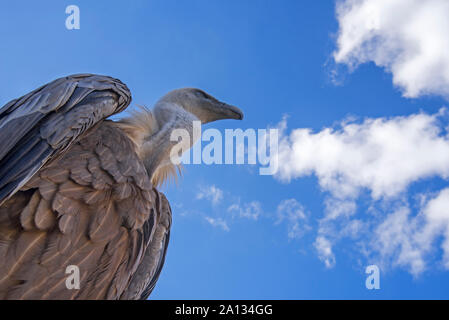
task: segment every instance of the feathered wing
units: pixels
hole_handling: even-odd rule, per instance
[[[4,260],[0,267],[0,299],[117,299],[126,296],[136,299],[152,289],[163,265],[171,220],[171,211],[165,197],[152,187],[144,165],[135,152],[133,144],[126,134],[111,121],[101,121],[106,117],[125,108],[129,104],[130,94],[122,83],[111,78],[91,75],[79,75],[57,80],[0,109],[0,136],[4,137],[17,129],[17,134],[1,147],[0,200],[0,257]],[[77,266],[80,273],[80,289],[69,289],[66,284],[69,275],[66,271],[68,266]]]
[[[170,230],[172,219],[172,215],[170,206],[167,200],[163,194],[159,193],[156,196],[156,203],[157,224],[152,237],[149,242],[143,258],[138,268],[131,279],[130,283],[125,292],[121,295],[120,299],[125,300],[146,300],[153,290],[160,275],[164,263],[170,236]],[[144,233],[149,234],[150,227]]]
[[[80,74],[58,79],[20,98],[10,102],[0,109],[0,205],[23,186],[45,163],[61,154],[81,135],[100,121],[111,115],[124,110],[129,104],[131,100],[131,95],[128,88],[118,80],[109,77],[89,74]]]

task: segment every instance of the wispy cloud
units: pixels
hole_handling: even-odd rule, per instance
[[[230,230],[228,225],[226,221],[225,221],[221,218],[219,218],[205,217],[205,220],[211,225],[215,227],[218,227],[224,230],[224,231],[228,231]]]
[[[241,202],[240,198],[233,195],[229,192],[225,191],[214,185],[208,186],[201,186],[196,195],[196,199],[201,200],[207,200],[213,205],[218,217],[212,217],[203,215],[205,219],[210,225],[221,228],[226,231],[230,231],[230,226],[235,219],[246,219],[254,221],[257,221],[263,212],[261,203],[258,201]],[[223,201],[225,193],[228,201]]]
[[[417,97],[424,94],[435,94],[449,97],[449,39],[449,2],[445,0],[347,0],[338,2],[337,9],[337,17],[339,24],[337,44],[338,48],[334,53],[335,62],[348,65],[351,69],[362,63],[370,61],[392,73],[394,84],[400,87],[406,97]]]
[[[323,236],[320,236],[316,238],[314,245],[318,253],[319,258],[324,262],[326,267],[328,268],[332,268],[335,264],[335,257],[332,248],[331,242]]]
[[[196,198],[199,199],[206,199],[210,201],[213,205],[217,205],[223,198],[223,191],[219,188],[214,185],[210,185],[212,186],[201,187],[199,192],[197,193]]]
[[[245,218],[254,220],[258,220],[258,219],[262,212],[261,203],[258,201],[253,201],[246,203],[240,204],[240,200],[239,202],[233,204],[228,207],[227,211],[235,214],[239,217],[241,218]]]
[[[304,207],[295,199],[286,199],[281,201],[277,208],[277,220],[276,225],[284,221],[287,221],[288,235],[289,239],[297,239],[303,237],[304,233],[311,229],[307,222],[307,218]]]
[[[449,188],[445,188],[435,195],[426,197],[418,210],[420,212],[414,215],[410,207],[406,205],[395,208],[380,224],[375,227],[370,245],[372,249],[370,253],[376,258],[376,254],[381,264],[402,266],[408,268],[412,274],[417,275],[426,270],[430,256],[436,249],[434,245],[439,236],[444,238],[441,247],[443,252],[442,263],[442,267],[449,269]]]

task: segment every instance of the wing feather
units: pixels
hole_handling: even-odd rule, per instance
[[[6,259],[0,267],[0,298],[15,299],[146,299],[153,289],[163,266],[169,240],[171,221],[171,209],[165,197],[153,188],[143,163],[136,153],[132,142],[120,127],[105,118],[124,109],[130,102],[130,93],[124,84],[112,78],[92,75],[77,75],[57,80],[5,105],[0,111],[0,137],[15,136],[0,147],[0,255]],[[65,285],[67,265],[77,265],[80,270],[80,290],[69,290]]]
[[[45,164],[51,159],[60,155],[81,135],[100,121],[112,115],[125,109],[130,103],[131,95],[128,88],[120,81],[111,77],[87,74],[80,74],[61,78],[41,87],[26,95],[8,103],[0,109],[0,139],[2,143],[0,147],[0,205],[18,190]]]
[[[145,224],[148,224],[144,228],[144,234],[148,241],[147,248],[141,262],[125,292],[121,295],[121,299],[135,299],[146,300],[153,290],[159,277],[164,264],[170,237],[170,230],[172,218],[171,209],[167,200],[163,194],[157,193],[155,206],[156,210],[152,213],[157,213],[156,215],[152,214]]]

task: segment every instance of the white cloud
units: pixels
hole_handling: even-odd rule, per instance
[[[367,119],[361,123],[349,122],[342,122],[340,129],[326,128],[316,133],[309,129],[294,129],[289,136],[284,134],[281,138],[279,146],[279,166],[278,177],[284,181],[309,175],[314,174],[318,177],[320,185],[325,191],[329,191],[334,198],[345,199],[357,197],[361,189],[368,189],[374,199],[395,196],[404,191],[411,183],[423,178],[435,176],[448,177],[449,173],[449,139],[440,123],[447,114],[446,110],[441,109],[439,113],[431,115],[423,113],[402,117]],[[340,210],[352,210],[350,203],[345,203],[346,207]]]
[[[305,213],[304,207],[295,199],[286,199],[281,201],[277,208],[277,213],[278,219],[276,223],[280,223],[285,220],[287,221],[288,235],[289,239],[297,239],[302,237],[311,227],[307,224],[307,217]]]
[[[324,262],[326,267],[329,268],[335,267],[334,266],[336,262],[335,259],[335,256],[332,250],[332,246],[330,241],[324,237],[320,236],[316,238],[314,245],[318,253],[319,258]]]
[[[449,187],[441,191],[438,195],[427,202],[424,212],[427,222],[420,236],[420,241],[424,243],[426,248],[429,247],[432,242],[439,234],[443,234],[445,238],[442,247],[444,254],[443,259],[444,267],[449,270]]]
[[[380,262],[409,268],[410,272],[415,275],[421,273],[425,268],[424,256],[426,252],[422,242],[418,241],[418,218],[410,216],[410,209],[404,206],[399,208],[395,211],[387,216],[374,230],[374,234],[371,240],[371,252],[379,255]]]
[[[205,220],[211,225],[215,227],[219,227],[223,229],[225,231],[229,231],[230,229],[226,221],[225,221],[221,218],[219,218],[205,217]]]
[[[335,265],[336,259],[332,247],[343,238],[351,238],[364,248],[364,253],[370,260],[374,259],[385,267],[389,265],[405,268],[416,276],[427,269],[429,256],[436,251],[434,244],[442,237],[441,249],[443,254],[442,261],[443,267],[449,269],[449,188],[443,190],[436,195],[427,191],[415,196],[422,196],[414,214],[408,201],[410,186],[414,183],[429,178],[437,177],[445,179],[449,178],[449,136],[446,130],[449,124],[447,110],[441,109],[437,114],[420,113],[402,117],[367,119],[361,122],[349,121],[341,122],[337,128],[325,128],[317,133],[309,129],[296,129],[287,135],[285,119],[279,127],[283,130],[279,146],[279,169],[277,178],[286,181],[314,174],[322,190],[325,194],[324,215],[320,220],[314,245],[320,258],[329,268]],[[368,192],[368,209],[362,219],[357,215],[359,198]],[[297,218],[302,218],[303,211],[298,210]]]
[[[449,269],[449,188],[445,188],[435,195],[431,196],[427,195],[427,199],[422,203],[418,214],[412,215],[411,209],[407,206],[401,206],[397,208],[375,227],[373,235],[371,239],[371,254],[378,255],[381,264],[389,264],[407,267],[412,274],[417,275],[426,270],[431,254],[436,251],[434,245],[437,241],[438,237],[444,237],[441,246],[443,252],[442,265],[445,269]]]
[[[351,199],[352,200],[344,199],[344,200],[336,198],[327,198],[325,202],[325,209],[327,214],[326,216],[326,220],[333,220],[338,218],[342,216],[349,217],[353,215],[356,211],[357,207],[355,201]]]
[[[360,123],[341,123],[341,129],[326,128],[316,134],[307,129],[297,129],[283,139],[280,164],[284,164],[278,177],[286,181],[310,174],[317,175],[322,191],[327,191],[324,217],[320,221],[316,245],[322,259],[332,246],[343,237],[357,238],[364,247],[365,254],[371,259],[376,259],[382,264],[407,268],[414,275],[422,273],[428,266],[429,256],[437,251],[434,245],[441,237],[442,261],[443,267],[449,269],[449,189],[443,189],[436,195],[427,191],[420,195],[423,200],[416,207],[415,213],[408,201],[410,185],[425,178],[436,177],[447,179],[449,175],[449,148],[447,112],[443,109],[437,114],[430,115],[421,113],[403,117],[368,119]],[[428,94],[434,94],[449,98],[449,21],[449,0],[342,0],[337,3],[337,18],[339,25],[337,48],[334,54],[335,62],[347,65],[352,70],[362,63],[373,62],[392,74],[394,84],[400,88],[405,96],[412,98]],[[370,210],[376,213],[363,221],[353,218],[357,213],[356,201],[363,190],[370,192]],[[327,242],[317,241],[324,236]]]
[[[210,201],[213,205],[217,205],[223,198],[223,191],[219,188],[214,185],[213,185],[205,187],[201,187],[199,192],[197,193],[196,198],[199,199],[206,199]]]
[[[334,53],[335,62],[345,64],[352,68],[362,63],[370,61],[392,73],[394,84],[402,89],[406,97],[417,97],[424,94],[435,94],[449,97],[449,29],[449,1],[445,0],[345,0],[337,3],[337,17],[339,24],[339,29],[337,43],[337,49]]]
[[[246,218],[254,220],[258,220],[259,217],[262,212],[261,206],[260,202],[256,201],[250,201],[252,202],[242,204],[241,206],[240,202],[232,204],[233,205],[229,206],[227,210],[228,212],[237,213],[238,216],[242,218]]]

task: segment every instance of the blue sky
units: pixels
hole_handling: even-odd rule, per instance
[[[390,13],[401,9],[400,0],[395,8],[381,1],[369,10],[363,10],[371,1],[355,1],[360,7],[342,7],[337,17],[335,1],[77,1],[18,1],[0,4],[0,105],[58,77],[83,72],[111,75],[124,81],[133,92],[133,105],[152,106],[157,99],[171,89],[188,86],[201,88],[220,99],[240,107],[245,113],[244,121],[224,121],[208,124],[206,128],[257,128],[278,127],[285,115],[287,128],[283,133],[281,170],[278,176],[260,176],[255,165],[187,165],[178,184],[162,188],[173,208],[171,240],[164,269],[152,297],[158,299],[380,299],[449,298],[446,287],[449,283],[444,245],[448,213],[443,212],[449,170],[445,166],[447,154],[447,113],[439,110],[448,104],[447,59],[436,54],[448,44],[438,39],[439,34],[447,34],[447,25],[436,15],[427,35],[412,31],[420,22],[409,25],[387,19]],[[443,1],[427,0],[428,7],[420,8],[416,1],[411,0],[403,15],[413,17],[415,12],[447,12]],[[381,290],[365,289],[365,267],[377,263],[381,268]],[[72,4],[79,6],[81,13],[81,30],[67,30],[65,8]],[[430,47],[437,42],[435,49],[413,59],[415,45]],[[370,25],[360,26],[360,21],[373,21],[376,39],[370,39]],[[305,130],[302,137],[289,136],[294,129]],[[347,133],[347,123],[356,125],[356,134]],[[373,148],[380,151],[366,158]],[[356,32],[347,31],[356,25]]]

